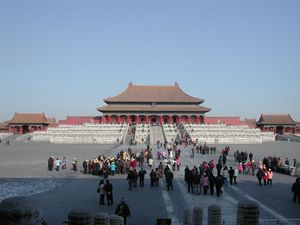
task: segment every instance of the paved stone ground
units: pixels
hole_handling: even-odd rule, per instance
[[[78,160],[80,169],[83,159],[92,159],[101,154],[113,156],[122,148],[127,150],[127,146],[98,145],[66,145],[29,142],[25,143],[12,141],[11,145],[0,144],[0,201],[6,198],[16,196],[28,196],[33,206],[39,209],[49,225],[57,225],[67,218],[67,214],[73,209],[84,209],[93,212],[104,211],[112,214],[120,198],[124,196],[132,211],[132,215],[127,224],[133,225],[137,224],[150,225],[155,224],[156,218],[172,218],[173,224],[181,224],[183,216],[182,211],[186,207],[200,206],[204,208],[204,217],[207,218],[207,209],[210,204],[219,204],[222,209],[222,217],[226,224],[234,224],[236,216],[237,204],[240,200],[253,200],[258,202],[260,206],[260,218],[265,219],[279,219],[283,221],[291,218],[300,219],[300,205],[292,203],[291,186],[295,178],[281,174],[274,174],[273,187],[259,187],[256,178],[248,175],[242,175],[238,177],[238,184],[234,186],[225,186],[224,194],[219,199],[215,196],[194,195],[187,193],[187,188],[183,181],[183,170],[185,165],[193,166],[212,159],[217,160],[219,154],[211,155],[195,155],[195,159],[189,157],[188,149],[182,148],[182,157],[183,165],[180,172],[174,172],[174,191],[168,192],[163,180],[158,188],[150,188],[149,169],[148,167],[144,188],[137,187],[131,193],[127,189],[126,175],[116,175],[109,178],[114,186],[114,206],[99,206],[99,197],[96,191],[100,177],[82,174],[81,172],[74,172],[70,170],[70,163],[75,156]],[[256,160],[261,160],[263,156],[277,155],[283,158],[287,157],[291,160],[296,157],[300,161],[300,143],[279,142],[259,145],[231,145],[232,152],[237,149],[253,153]],[[66,171],[47,171],[47,160],[50,155],[61,158],[66,155],[68,166]],[[146,146],[134,146],[133,151],[139,151]],[[231,153],[228,164],[234,164]],[[222,149],[225,145],[216,145],[218,150]],[[156,150],[154,147],[154,155]]]

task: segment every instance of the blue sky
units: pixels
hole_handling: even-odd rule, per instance
[[[170,85],[177,81],[182,89],[190,95],[205,99],[203,105],[212,109],[208,116],[239,116],[243,118],[259,118],[261,113],[290,113],[294,119],[300,121],[300,0],[281,1],[276,0],[226,1],[151,0],[105,1],[95,0],[91,1],[61,0],[46,1],[34,0],[0,0],[0,75],[1,81],[0,92],[1,100],[0,121],[11,119],[15,112],[44,112],[61,120],[67,115],[98,115],[97,107],[104,105],[103,98],[116,95],[125,89],[131,80],[134,84],[155,85]]]

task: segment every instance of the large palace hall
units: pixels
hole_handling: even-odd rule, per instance
[[[172,86],[154,86],[134,85],[130,82],[127,89],[115,97],[109,97],[103,100],[108,105],[97,108],[102,114],[102,123],[120,123],[124,122],[131,123],[177,123],[205,123],[205,113],[209,112],[211,109],[200,105],[205,101],[202,99],[193,97],[188,95],[181,89],[177,83]]]

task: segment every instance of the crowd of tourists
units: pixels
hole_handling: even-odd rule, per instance
[[[82,165],[84,174],[90,174],[99,176],[103,176],[99,183],[98,189],[100,205],[105,205],[105,198],[108,206],[113,205],[113,185],[108,181],[108,176],[116,174],[124,175],[128,184],[128,190],[132,191],[136,188],[144,188],[145,177],[149,175],[150,181],[150,188],[159,188],[161,179],[165,178],[167,191],[173,191],[173,186],[174,172],[180,171],[181,163],[181,150],[176,142],[175,144],[165,144],[157,146],[156,156],[157,164],[155,163],[152,149],[149,144],[145,149],[135,152],[130,148],[126,150],[122,149],[113,157],[108,157],[101,155],[92,160],[84,160]],[[227,146],[220,151],[220,155],[218,160],[203,161],[202,163],[191,168],[187,165],[184,170],[184,181],[186,184],[187,192],[196,195],[215,195],[219,198],[223,193],[225,185],[236,185],[238,182],[238,176],[243,175],[249,175],[256,176],[259,186],[272,186],[273,182],[273,173],[278,165],[296,166],[297,161],[294,159],[291,165],[287,158],[284,161],[277,157],[271,156],[263,158],[261,162],[256,162],[251,152],[236,150],[233,154],[235,163],[228,165],[227,158],[231,148]],[[191,143],[193,154],[216,154],[216,146],[201,145],[197,143]],[[48,169],[53,170],[66,169],[66,158],[64,157],[62,161],[52,156],[48,160]],[[130,209],[123,199],[114,212],[123,217],[126,225],[127,216],[130,216]],[[292,187],[292,191],[294,194],[293,201],[300,203],[300,178],[297,178]],[[72,164],[76,164],[72,169],[77,168],[77,161],[75,157]]]

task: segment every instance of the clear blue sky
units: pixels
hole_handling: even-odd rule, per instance
[[[126,88],[130,81],[136,84],[169,85],[177,81],[183,90],[190,95],[205,99],[203,105],[212,109],[208,116],[238,116],[258,119],[261,113],[290,113],[294,119],[300,122],[300,0],[253,0],[249,1],[179,0],[132,0],[108,1],[92,0],[88,1],[64,0],[43,1],[39,0],[0,0],[0,76],[1,80],[0,91],[1,100],[0,107],[0,121],[11,119],[15,112],[44,112],[49,116],[54,116],[58,119],[62,119],[67,115],[98,115],[97,107],[104,105],[103,98],[116,95]]]

